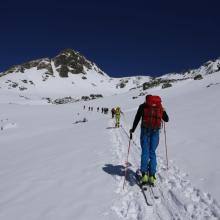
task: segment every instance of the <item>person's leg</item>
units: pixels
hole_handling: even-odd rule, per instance
[[[149,162],[149,175],[151,176],[155,176],[156,172],[157,163],[156,152],[157,147],[159,143],[159,131],[160,130],[151,132],[150,139],[149,157],[150,161]]]
[[[116,127],[119,127],[119,118],[117,114],[116,117]]]
[[[118,117],[118,127],[120,127],[120,114]]]
[[[149,139],[147,131],[147,129],[143,128],[141,128],[140,142],[142,150],[141,155],[141,171],[142,173],[146,173],[148,172],[148,168],[149,154]]]

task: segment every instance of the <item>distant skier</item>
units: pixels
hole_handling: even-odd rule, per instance
[[[108,114],[108,108],[104,108],[104,114]]]
[[[156,150],[159,143],[159,131],[161,127],[162,119],[165,123],[169,121],[169,118],[161,103],[161,99],[159,96],[147,95],[146,98],[145,103],[141,104],[138,109],[134,120],[132,129],[130,129],[130,133],[134,132],[141,118],[142,118],[141,125],[140,143],[142,148],[141,159],[141,171],[142,175],[141,182],[142,185],[148,184],[155,185],[156,176],[155,178],[157,162],[156,155]]]
[[[113,119],[115,114],[115,109],[113,108],[111,109],[112,117]]]
[[[116,107],[115,113],[116,123],[115,127],[118,128],[120,127],[120,118],[122,111],[121,113],[120,107]]]

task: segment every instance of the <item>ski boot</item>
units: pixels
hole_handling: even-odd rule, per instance
[[[156,179],[155,175],[150,175],[148,179],[148,181],[149,185],[154,186],[156,181]]]
[[[142,186],[147,184],[149,180],[149,176],[145,173],[143,173],[141,178],[140,181],[140,182]]]

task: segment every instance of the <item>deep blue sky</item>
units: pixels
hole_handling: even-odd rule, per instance
[[[111,76],[150,75],[158,75],[176,71],[179,72],[185,69],[198,67],[206,61],[220,57],[220,4],[217,0],[201,1],[196,0],[186,1],[173,1],[163,0],[159,1],[137,0],[104,0],[50,1],[20,1],[2,1],[0,8],[0,72],[5,70],[15,64],[20,64],[33,59],[45,57],[53,57],[66,48],[71,48],[80,52],[90,60],[95,62],[98,66]]]

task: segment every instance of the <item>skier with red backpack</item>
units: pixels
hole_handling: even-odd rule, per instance
[[[141,118],[142,119],[141,123],[141,127],[140,142],[142,150],[141,157],[141,169],[140,169],[142,176],[140,180],[141,185],[147,185],[145,184],[155,185],[156,176],[155,178],[157,162],[156,155],[156,150],[159,143],[159,132],[161,127],[162,121],[167,122],[169,121],[169,118],[161,103],[161,99],[159,96],[147,95],[146,98],[145,103],[141,104],[139,107],[134,120],[132,129],[130,129],[130,133],[134,132]]]

